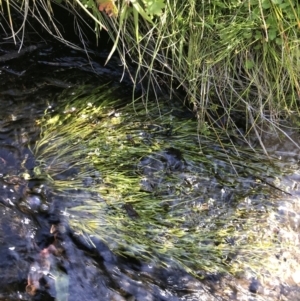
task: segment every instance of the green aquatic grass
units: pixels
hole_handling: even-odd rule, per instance
[[[59,195],[63,196],[65,210],[69,215],[70,226],[87,237],[91,235],[104,241],[113,252],[122,256],[131,256],[154,264],[166,266],[178,266],[197,276],[201,276],[203,272],[226,272],[235,273],[249,266],[258,272],[267,254],[274,254],[281,248],[274,237],[268,237],[265,230],[268,213],[259,211],[255,206],[247,208],[239,206],[247,198],[255,200],[259,203],[264,201],[264,196],[270,193],[270,187],[258,182],[260,177],[270,178],[279,172],[274,160],[273,166],[262,153],[259,159],[248,151],[240,150],[239,155],[228,147],[225,153],[213,136],[198,136],[196,120],[177,117],[181,108],[174,104],[160,102],[160,108],[154,101],[146,111],[143,104],[136,103],[134,110],[131,104],[114,98],[114,91],[105,86],[95,89],[87,96],[81,93],[85,88],[69,92],[71,98],[56,115],[48,114],[40,121],[41,129],[41,138],[33,150],[37,163],[35,176],[45,178]],[[180,171],[172,171],[167,167],[153,172],[151,176],[144,173],[141,164],[141,159],[148,157],[159,161],[159,154],[170,148],[182,151],[185,167]],[[160,183],[148,191],[143,190],[142,181],[156,180]],[[235,197],[224,198],[225,190],[233,193]],[[269,202],[265,204],[271,212],[273,205]],[[69,174],[63,174],[69,170],[74,170]],[[62,94],[60,98],[65,99],[66,95]],[[253,182],[257,174],[257,183]],[[265,159],[268,165],[262,164]]]

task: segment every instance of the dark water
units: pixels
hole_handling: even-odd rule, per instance
[[[133,259],[126,259],[115,256],[102,241],[93,240],[93,247],[68,227],[62,210],[61,201],[42,180],[28,179],[33,173],[35,161],[31,151],[41,131],[37,120],[44,114],[45,110],[55,111],[58,96],[62,90],[86,83],[92,84],[118,81],[123,70],[103,66],[104,53],[99,54],[100,59],[91,66],[84,54],[64,48],[62,56],[62,47],[55,43],[52,45],[44,45],[25,56],[4,62],[1,67],[0,96],[0,183],[0,208],[1,220],[0,234],[1,244],[0,251],[1,255],[0,300],[179,300],[179,295],[185,295],[188,288],[181,281],[177,283],[177,277],[184,278],[187,283],[191,277],[182,271],[168,271],[143,264]],[[3,56],[16,48],[11,45],[3,45]],[[122,94],[131,91],[126,82],[122,87]]]
[[[130,80],[125,78],[124,83],[118,84],[123,71],[117,59],[113,59],[109,66],[103,65],[107,52],[93,53],[93,65],[88,61],[84,53],[68,49],[56,43],[43,44],[20,57],[1,62],[0,85],[0,222],[0,300],[134,300],[191,300],[300,300],[299,252],[295,252],[299,245],[300,212],[298,183],[300,178],[298,165],[300,153],[291,142],[275,135],[269,134],[264,138],[274,156],[281,157],[282,167],[291,169],[292,175],[278,179],[278,187],[286,191],[289,186],[290,196],[277,190],[277,210],[269,214],[269,231],[275,232],[292,246],[269,261],[278,266],[278,272],[271,275],[266,271],[264,277],[257,278],[251,271],[242,272],[240,278],[218,274],[206,275],[203,280],[196,279],[184,271],[174,266],[163,268],[133,259],[117,256],[101,240],[93,238],[89,241],[69,227],[67,218],[68,214],[64,209],[62,197],[54,193],[45,180],[31,178],[36,164],[31,151],[40,134],[40,125],[38,120],[46,110],[55,112],[56,107],[61,100],[59,96],[63,90],[89,83],[93,85],[110,81],[112,85],[119,85],[121,94],[131,93]],[[181,170],[183,162],[180,153],[170,149],[160,156],[164,158],[162,163],[155,157],[156,164],[167,164],[177,170]],[[255,206],[258,213],[264,212],[267,205],[246,198],[238,204],[242,210]],[[222,189],[217,185],[213,185],[210,179],[200,178],[200,185],[215,188],[218,192],[204,191],[213,196]],[[151,173],[148,167],[154,158],[143,158],[139,167],[145,175]],[[13,45],[2,41],[1,48],[3,56],[16,49]],[[144,190],[153,189],[153,184],[145,183]],[[136,212],[128,206],[128,214],[135,216]],[[293,138],[297,141],[298,133],[292,131]],[[278,219],[283,227],[278,229]],[[245,182],[245,187],[249,190],[249,183]]]

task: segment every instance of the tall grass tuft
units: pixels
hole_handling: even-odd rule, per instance
[[[110,56],[117,50],[126,70],[129,65],[136,65],[132,77],[135,85],[143,85],[143,99],[145,105],[153,99],[153,93],[158,100],[160,89],[172,98],[175,94],[191,105],[199,121],[198,126],[199,132],[206,131],[206,121],[215,128],[221,128],[226,134],[237,133],[254,149],[250,137],[254,132],[261,146],[265,150],[261,134],[270,128],[278,130],[278,120],[298,112],[300,91],[299,82],[300,71],[299,50],[300,5],[298,1],[290,0],[229,0],[225,1],[193,0],[182,1],[174,0],[127,0],[114,2],[110,0],[68,0],[64,1],[58,0],[24,1],[8,0],[0,2],[2,10],[7,10],[9,16],[7,20],[11,29],[11,38],[22,40],[20,33],[25,31],[26,19],[29,15],[33,16],[50,32],[57,38],[73,47],[79,47],[68,42],[58,29],[52,9],[53,5],[59,5],[70,11],[74,18],[79,35],[84,35],[80,31],[80,22],[85,22],[84,14],[95,21],[95,27],[91,29],[98,35],[101,28],[107,30],[114,43]],[[24,20],[20,28],[16,28],[10,14],[13,9],[23,14]]]
[[[264,150],[263,142],[260,138],[262,132],[270,128],[277,128],[277,121],[293,113],[298,113],[300,91],[299,86],[300,67],[299,54],[299,26],[300,6],[298,2],[289,0],[209,1],[192,0],[186,1],[166,0],[166,6],[161,15],[153,20],[154,24],[141,21],[136,25],[129,17],[120,30],[123,43],[126,47],[138,66],[134,82],[143,82],[146,96],[152,90],[157,91],[159,87],[168,87],[170,93],[183,89],[187,103],[192,104],[199,121],[199,130],[205,129],[206,120],[212,125],[223,128],[225,133],[239,132],[251,146],[249,135],[254,132]],[[237,124],[238,120],[243,122],[242,126]]]

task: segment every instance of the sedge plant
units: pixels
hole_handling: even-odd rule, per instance
[[[125,68],[129,72],[129,65],[134,65],[135,69],[130,71],[135,86],[143,86],[142,100],[146,108],[151,94],[159,99],[159,89],[172,98],[176,94],[192,107],[198,119],[198,132],[206,131],[206,122],[212,125],[212,129],[221,128],[228,137],[236,132],[243,137],[250,147],[255,148],[250,138],[254,132],[262,149],[267,152],[261,137],[264,131],[278,131],[284,135],[288,135],[278,126],[281,119],[293,114],[298,114],[299,84],[299,18],[300,6],[298,2],[293,0],[245,0],[211,1],[189,0],[184,2],[176,0],[127,0],[115,2],[111,0],[67,0],[35,1],[31,3],[24,1],[9,0],[0,2],[0,7],[7,12],[7,22],[11,29],[11,38],[22,41],[28,15],[38,20],[44,28],[64,43],[68,43],[56,23],[52,7],[58,5],[70,11],[73,16],[78,34],[83,37],[80,22],[85,22],[85,16],[95,21],[93,30],[98,38],[101,29],[107,30],[114,44],[108,59],[117,50]],[[11,14],[12,10],[20,11],[25,21],[16,29]],[[79,47],[69,43],[71,47]],[[42,11],[46,12],[46,19]]]

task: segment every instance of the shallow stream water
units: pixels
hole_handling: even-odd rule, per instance
[[[168,169],[168,172],[182,172],[180,185],[183,192],[188,186],[193,187],[197,204],[202,204],[197,214],[201,211],[223,215],[233,206],[243,213],[252,212],[263,217],[266,222],[264,234],[285,242],[287,247],[265,259],[275,268],[272,273],[266,270],[258,276],[250,270],[243,271],[235,277],[219,273],[199,273],[202,279],[193,277],[170,260],[165,268],[154,262],[149,263],[129,257],[118,256],[100,239],[91,236],[87,239],[69,225],[68,214],[64,197],[55,193],[46,179],[31,177],[37,164],[32,151],[36,142],[40,139],[41,125],[39,121],[46,111],[53,115],[62,100],[59,96],[62,92],[87,83],[93,86],[110,81],[123,94],[130,94],[130,81],[118,82],[123,72],[116,59],[104,67],[105,53],[96,53],[92,67],[84,54],[61,46],[53,42],[42,46],[22,56],[1,63],[0,84],[0,244],[0,300],[104,300],[150,301],[173,300],[300,300],[299,231],[300,224],[299,185],[300,174],[299,167],[300,152],[292,142],[284,137],[270,133],[263,138],[272,156],[278,159],[277,165],[290,172],[274,181],[270,162],[270,173],[263,157],[252,158],[257,164],[266,166],[266,173],[261,176],[275,186],[268,186],[264,181],[258,182],[259,176],[240,179],[234,189],[225,187],[216,177],[211,177],[201,166],[197,175],[194,169],[192,178],[181,171],[187,170],[184,150],[169,149],[142,159],[137,167],[147,180],[141,184],[144,191],[151,192],[159,183],[150,178],[153,171]],[[222,155],[208,157],[221,171],[217,173],[222,177]],[[2,56],[15,49],[11,44],[2,44]],[[125,211],[135,219],[138,214],[134,208],[127,206]],[[298,132],[294,130],[288,133],[299,143]],[[236,181],[234,174],[231,179],[226,179],[227,183]],[[172,139],[172,135],[164,135],[165,140]],[[216,154],[223,151],[214,146]],[[253,234],[257,235],[255,227],[260,225],[253,225]],[[258,193],[251,194],[258,187]]]

